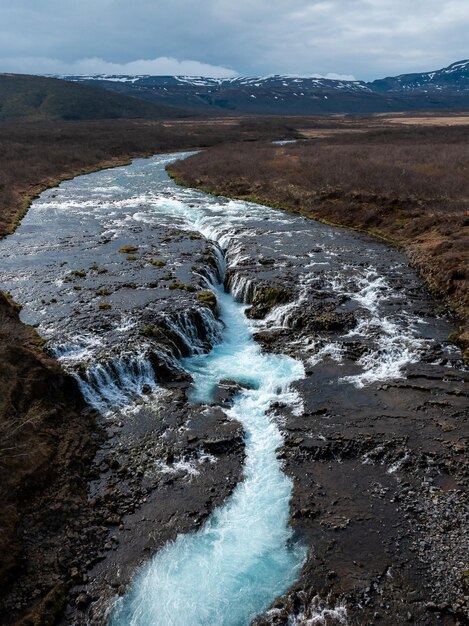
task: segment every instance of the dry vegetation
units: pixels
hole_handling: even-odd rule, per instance
[[[208,123],[204,121],[167,122],[138,120],[125,121],[67,122],[54,122],[19,124],[0,124],[0,237],[11,232],[27,209],[32,198],[46,188],[57,184],[66,178],[105,167],[127,163],[131,157],[149,155],[159,152],[212,146],[227,141],[248,141],[292,136],[291,123],[278,119],[247,119],[237,118],[226,120],[222,118]]]
[[[449,115],[443,116],[422,117],[414,118],[416,117],[396,116],[386,120],[396,124],[411,125],[422,125],[426,126],[430,125],[435,126],[465,126],[469,125],[469,116],[465,115],[453,116]]]
[[[469,126],[431,127],[419,124],[402,128],[379,127],[379,122],[374,119],[368,127],[365,121],[355,123],[353,130],[367,131],[348,133],[349,123],[337,121],[342,132],[320,137],[313,140],[282,146],[267,144],[243,146],[235,145],[218,147],[171,166],[171,173],[179,181],[217,193],[263,202],[303,213],[311,217],[373,233],[403,247],[411,262],[419,269],[433,292],[445,296],[464,322],[460,339],[468,348],[469,336],[467,321],[469,311]]]

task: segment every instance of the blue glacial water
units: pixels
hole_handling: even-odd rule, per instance
[[[291,530],[288,525],[291,481],[283,474],[275,451],[282,443],[281,432],[267,414],[271,404],[276,401],[288,402],[295,410],[299,399],[289,389],[290,383],[304,375],[303,364],[286,356],[263,354],[252,338],[251,329],[244,315],[244,308],[218,286],[217,293],[221,316],[225,324],[223,341],[208,354],[185,359],[184,365],[194,378],[193,400],[201,402],[210,401],[214,387],[220,379],[234,380],[251,386],[237,396],[228,414],[242,423],[246,434],[246,449],[245,478],[225,505],[216,511],[202,529],[194,534],[180,536],[160,551],[138,574],[128,594],[116,603],[110,621],[111,626],[239,626],[248,624],[295,581],[305,556],[303,547],[291,543]]]

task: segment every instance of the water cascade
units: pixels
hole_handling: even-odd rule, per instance
[[[246,434],[246,455],[245,478],[225,505],[216,511],[202,529],[194,534],[180,536],[157,554],[138,574],[128,594],[117,601],[110,619],[110,626],[239,626],[248,624],[295,581],[304,558],[303,547],[291,543],[291,530],[288,525],[291,482],[282,472],[275,450],[282,444],[281,432],[268,414],[271,403],[280,401],[290,405],[293,410],[298,410],[299,398],[289,389],[290,383],[304,375],[303,364],[287,356],[262,354],[258,345],[253,341],[251,328],[244,314],[244,307],[224,291],[223,283],[210,285],[217,296],[220,315],[225,325],[222,340],[209,354],[196,355],[184,360],[183,364],[194,380],[192,399],[197,402],[209,402],[219,380],[228,378],[249,387],[236,397],[228,415],[242,423]]]

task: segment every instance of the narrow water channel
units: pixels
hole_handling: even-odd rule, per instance
[[[113,626],[236,626],[246,625],[294,582],[304,558],[302,546],[290,545],[291,531],[288,525],[291,482],[282,472],[275,451],[283,443],[279,429],[267,414],[271,403],[281,401],[296,406],[299,400],[289,389],[290,383],[304,375],[303,365],[291,358],[279,355],[264,355],[253,340],[251,329],[244,315],[244,308],[219,286],[211,286],[217,293],[221,316],[225,326],[221,342],[207,355],[195,356],[184,361],[185,368],[192,374],[194,381],[193,400],[203,403],[211,400],[216,385],[222,378],[236,381],[249,387],[237,396],[228,414],[243,425],[246,435],[245,477],[225,506],[216,511],[203,528],[195,534],[182,536],[159,552],[137,577],[129,593],[119,601],[110,621]]]

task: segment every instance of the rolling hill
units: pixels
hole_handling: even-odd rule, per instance
[[[126,94],[118,94],[111,91],[101,89],[96,85],[91,86],[62,80],[56,78],[11,74],[0,74],[0,121],[33,121],[117,119],[121,118],[132,119],[138,118],[149,119],[186,117],[191,113],[160,102],[146,102]]]

